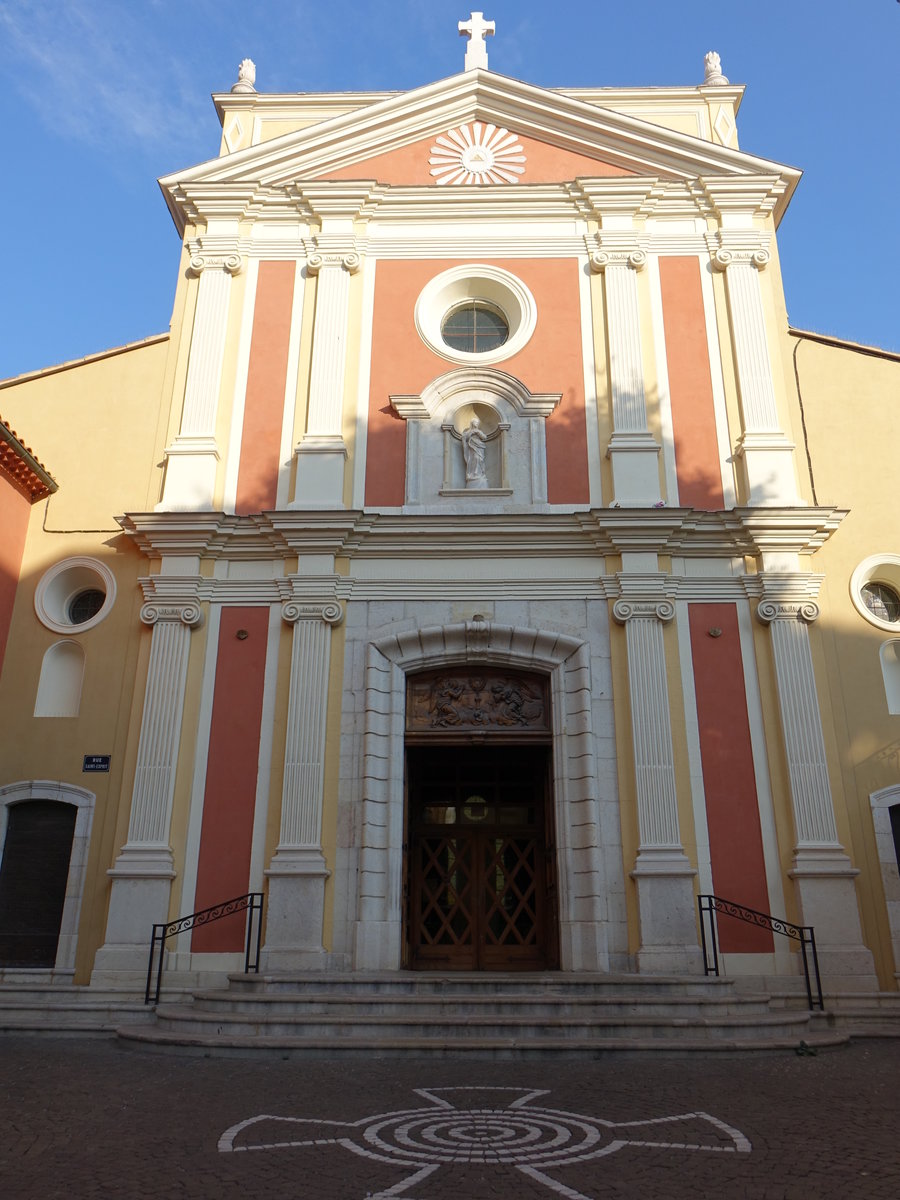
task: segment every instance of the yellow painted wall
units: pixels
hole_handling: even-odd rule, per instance
[[[839,763],[841,795],[835,797],[840,837],[848,839],[847,849],[860,875],[857,881],[863,915],[865,940],[875,954],[883,987],[897,986],[893,977],[900,965],[892,963],[882,882],[875,845],[869,796],[872,792],[900,782],[900,717],[888,714],[878,649],[891,635],[864,619],[850,601],[850,576],[863,559],[881,553],[900,553],[900,513],[893,494],[896,448],[900,440],[900,413],[894,400],[900,392],[900,357],[833,342],[826,344],[801,335],[791,337],[792,358],[796,362],[815,497],[819,504],[835,504],[850,510],[839,529],[813,559],[813,569],[826,574],[819,598],[821,615],[814,628],[821,652],[828,689],[822,718],[833,712],[833,728],[825,726]]]

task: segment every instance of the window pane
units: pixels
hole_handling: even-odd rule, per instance
[[[886,585],[878,583],[868,583],[862,588],[862,593],[867,609],[878,619],[892,623],[900,622],[900,596],[891,588]]]
[[[442,326],[442,336],[445,343],[453,349],[469,353],[484,353],[504,344],[509,335],[508,325],[500,313],[482,304],[472,301],[456,309],[448,315]]]

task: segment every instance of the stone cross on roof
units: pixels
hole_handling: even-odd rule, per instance
[[[484,21],[483,12],[472,12],[469,21],[459,21],[458,26],[460,35],[469,37],[465,56],[464,69],[468,71],[478,68],[488,70],[488,59],[485,41],[486,36],[495,34],[495,21]]]

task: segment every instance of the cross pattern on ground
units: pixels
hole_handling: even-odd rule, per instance
[[[744,1134],[710,1114],[700,1111],[622,1123],[537,1105],[536,1100],[550,1094],[549,1090],[492,1086],[472,1087],[417,1088],[412,1091],[427,1102],[425,1107],[376,1114],[351,1122],[260,1114],[231,1126],[218,1140],[220,1153],[267,1151],[332,1146],[404,1171],[406,1176],[385,1191],[366,1193],[365,1200],[428,1200],[419,1186],[437,1172],[476,1164],[503,1172],[519,1172],[566,1200],[593,1200],[600,1192],[587,1193],[570,1187],[563,1178],[566,1168],[601,1159],[625,1147],[735,1154],[750,1154],[752,1144]]]

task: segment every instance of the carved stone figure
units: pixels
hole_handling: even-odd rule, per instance
[[[461,437],[466,469],[466,488],[478,489],[488,487],[485,469],[485,456],[486,438],[481,427],[481,421],[477,416],[473,416],[468,427],[463,432]]]
[[[722,72],[720,55],[716,51],[711,51],[706,54],[704,59],[705,73],[704,85],[709,86],[720,86],[727,85],[729,81]]]

